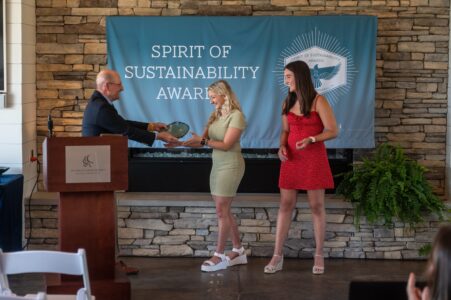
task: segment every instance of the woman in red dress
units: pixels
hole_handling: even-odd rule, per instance
[[[280,138],[280,148],[278,154],[281,162],[279,185],[281,196],[280,206],[278,214],[274,254],[270,262],[264,269],[264,273],[274,273],[283,269],[283,246],[291,224],[292,212],[296,204],[298,190],[306,190],[310,207],[312,212],[312,216],[316,249],[314,256],[313,274],[324,274],[324,263],[323,248],[325,233],[325,208],[324,203],[325,189],[334,187],[333,180],[328,160],[324,141],[334,138],[338,135],[338,131],[334,114],[327,100],[316,92],[312,81],[309,67],[304,61],[295,61],[286,65],[284,71],[284,79],[289,91],[282,108],[282,130]]]

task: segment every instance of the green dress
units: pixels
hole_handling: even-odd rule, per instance
[[[212,168],[210,176],[210,186],[211,194],[217,196],[231,197],[235,196],[239,185],[244,174],[245,166],[244,160],[241,151],[240,141],[237,141],[228,151],[213,149],[212,158]],[[208,130],[209,139],[223,142],[226,131],[229,127],[236,128],[243,130],[246,126],[244,116],[239,110],[233,110],[230,114],[223,118],[219,118],[211,124]]]

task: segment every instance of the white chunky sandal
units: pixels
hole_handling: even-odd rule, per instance
[[[232,251],[233,252],[238,254],[238,256],[237,256],[232,259],[228,256],[226,256],[227,260],[228,260],[229,266],[231,266],[243,264],[247,264],[247,258],[246,253],[244,247],[240,247],[242,248],[233,248]]]
[[[215,263],[210,260],[205,260],[201,266],[201,271],[206,272],[214,272],[220,270],[227,269],[227,268],[229,264],[226,256],[223,254],[215,252],[214,255],[215,256],[221,259],[221,261],[215,264]]]

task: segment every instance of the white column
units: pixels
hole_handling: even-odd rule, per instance
[[[6,42],[7,98],[6,107],[0,110],[0,165],[10,167],[9,173],[23,174],[25,178],[24,196],[28,198],[37,176],[35,163],[30,163],[30,154],[32,149],[36,155],[36,55],[35,51],[36,39],[36,31],[35,0],[6,0]]]

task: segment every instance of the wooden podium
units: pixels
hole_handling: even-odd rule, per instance
[[[114,195],[114,190],[124,190],[128,188],[128,155],[127,138],[122,136],[106,136],[102,137],[56,137],[46,138],[43,144],[43,160],[44,184],[48,192],[59,192],[59,247],[61,251],[76,252],[78,248],[86,249],[92,292],[98,300],[107,299],[131,299],[130,283],[125,274],[116,269],[116,243],[115,239],[117,222],[116,215],[116,205]],[[48,293],[52,294],[75,293],[82,283],[70,276],[62,276],[60,282],[56,285],[48,285]]]

